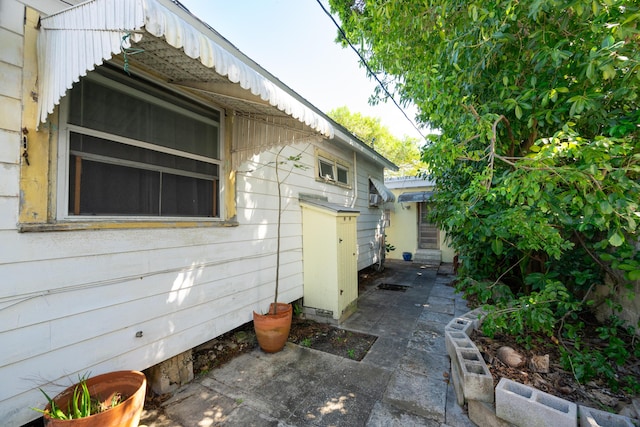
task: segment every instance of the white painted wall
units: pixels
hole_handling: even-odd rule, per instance
[[[238,165],[236,179],[237,227],[81,230],[18,233],[17,229],[21,154],[22,37],[23,3],[16,0],[0,0],[0,137],[0,379],[0,417],[2,426],[19,426],[39,416],[31,407],[45,405],[39,386],[51,395],[72,383],[77,376],[89,372],[94,375],[117,369],[144,369],[200,344],[251,320],[253,310],[265,312],[272,299],[275,271],[277,192],[273,168],[277,148],[271,148]],[[380,210],[368,208],[368,175],[382,179],[382,167],[358,155],[356,160],[359,184],[350,189],[315,180],[315,146],[353,163],[353,152],[335,142],[302,141],[285,148],[284,157],[303,152],[301,161],[308,169],[295,169],[282,188],[287,200],[283,217],[280,301],[290,302],[303,296],[302,224],[298,198],[300,193],[323,195],[336,204],[351,205],[356,186],[358,195],[355,207],[361,210],[358,224],[359,268],[364,268],[373,262],[370,246],[380,222]],[[34,0],[29,4],[49,13],[64,4],[55,0]]]
[[[277,192],[273,168],[276,148],[240,166],[242,173],[237,176],[238,227],[179,229],[145,229],[19,233],[14,229],[0,230],[0,275],[3,279],[0,301],[0,378],[4,379],[0,392],[0,413],[5,414],[8,425],[19,425],[38,415],[28,408],[44,404],[37,388],[42,386],[49,394],[60,390],[47,383],[67,385],[78,375],[88,371],[95,374],[117,369],[145,369],[251,320],[252,310],[265,311],[273,297],[275,270]],[[349,190],[314,180],[314,145],[297,144],[284,150],[284,157],[304,151],[301,163],[308,166],[308,170],[295,169],[282,187],[286,199],[283,224],[280,300],[289,302],[303,296],[301,213],[298,200],[299,192],[325,195],[335,204],[349,199]],[[359,229],[359,241],[371,241],[371,234]],[[367,263],[367,254],[360,253],[361,262]],[[135,336],[139,330],[144,334],[140,339]]]
[[[329,202],[347,206],[351,206],[360,211],[357,223],[358,270],[361,270],[377,262],[377,236],[382,232],[384,209],[383,205],[376,207],[369,207],[369,178],[373,177],[383,182],[383,168],[361,155],[357,155],[354,161],[352,152],[342,149],[334,142],[325,141],[320,144],[320,148],[334,156],[342,158],[350,164],[352,177],[357,175],[357,182],[352,185],[350,189],[346,189],[330,184],[319,183],[322,194],[327,196]],[[357,197],[354,204],[353,196],[357,192]]]

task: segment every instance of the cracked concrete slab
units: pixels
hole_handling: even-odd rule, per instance
[[[385,272],[391,273],[386,282],[409,286],[406,292],[382,291],[372,288],[359,296],[356,312],[341,325],[346,329],[376,335],[377,339],[364,359],[359,362],[289,343],[280,353],[266,354],[259,349],[241,355],[181,388],[158,410],[145,411],[140,424],[145,427],[268,426],[308,426],[313,427],[334,425],[379,427],[469,427],[473,425],[462,407],[458,406],[450,384],[450,364],[446,349],[443,329],[464,301],[447,286],[452,277],[436,276],[435,270],[421,269],[419,264],[389,261]]]

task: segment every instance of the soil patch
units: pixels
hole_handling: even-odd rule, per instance
[[[376,340],[376,336],[366,334],[334,327],[330,325],[316,322],[308,319],[294,319],[289,337],[289,341],[303,346],[358,361],[362,360]]]
[[[346,330],[327,324],[318,322],[308,319],[294,317],[292,323],[288,341],[306,347],[358,361],[362,360],[377,338],[376,336]],[[242,354],[259,348],[253,326],[253,322],[249,322],[193,349],[193,369],[196,376],[206,375],[210,371],[223,365]],[[149,389],[145,401],[145,409],[161,409],[161,403],[171,397],[170,393],[165,395],[156,395]]]
[[[375,336],[345,330],[326,324],[294,316],[288,341],[322,351],[355,360],[361,360],[375,341]],[[193,352],[194,375],[205,374],[209,371],[226,363],[239,355],[257,348],[258,346],[252,322],[249,322],[210,341],[195,348]],[[374,287],[379,279],[384,276],[386,272],[370,267],[359,272],[358,287],[360,294]]]
[[[347,358],[359,361],[365,356],[377,337],[370,335],[343,329],[327,324],[318,322],[308,319],[294,317],[292,323],[288,341],[303,346]],[[194,374],[201,375],[226,363],[241,354],[258,348],[252,321],[195,348],[193,354]]]

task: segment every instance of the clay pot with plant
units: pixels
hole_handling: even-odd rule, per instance
[[[285,147],[282,147],[276,155],[275,164],[275,170],[278,200],[276,242],[276,265],[274,299],[267,314],[261,314],[254,311],[253,316],[254,328],[259,346],[264,352],[273,353],[281,351],[287,341],[291,326],[293,309],[291,304],[278,302],[280,271],[281,241],[281,229],[283,209],[282,200],[282,185],[295,168],[305,169],[305,166],[298,163],[302,154],[286,157],[283,161],[280,156]],[[291,168],[287,171],[285,176],[281,178],[281,167],[286,164],[291,164]]]
[[[49,427],[88,427],[93,426],[116,427],[134,427],[138,426],[144,403],[146,391],[146,376],[140,371],[115,371],[89,378],[87,374],[79,377],[79,381],[52,398],[42,391],[48,402],[44,410],[32,408],[43,414],[44,426]]]

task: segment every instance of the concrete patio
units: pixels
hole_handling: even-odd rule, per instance
[[[267,355],[258,349],[238,357],[181,388],[158,410],[145,410],[140,424],[147,427],[268,426],[392,426],[462,427],[474,425],[457,403],[450,377],[450,361],[445,347],[444,328],[451,319],[467,312],[466,303],[449,285],[453,278],[451,266],[432,267],[418,263],[390,260],[383,276],[359,296],[357,311],[340,326],[345,329],[372,334],[378,338],[364,359],[359,362],[289,343],[282,352]],[[382,283],[406,286],[406,291],[381,290],[376,287]]]

